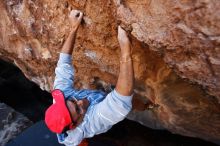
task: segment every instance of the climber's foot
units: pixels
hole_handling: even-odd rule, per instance
[[[119,26],[118,27],[118,39],[121,50],[122,55],[124,56],[129,55],[131,54],[131,50],[130,41],[126,32],[126,31]]]
[[[83,13],[81,11],[77,10],[72,10],[69,15],[69,19],[73,29],[76,30],[77,30],[81,22],[83,17]]]

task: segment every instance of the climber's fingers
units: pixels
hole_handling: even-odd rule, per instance
[[[72,10],[70,13],[70,17],[73,18],[78,19],[82,18],[83,14],[81,11],[77,10]]]
[[[127,34],[125,30],[120,26],[118,26],[118,37],[125,36],[127,36]]]
[[[80,23],[83,17],[83,13],[81,12],[79,12],[77,16],[78,16],[78,21],[79,19]]]
[[[73,27],[79,28],[77,27],[79,26],[81,22],[83,17],[83,13],[81,11],[77,10],[72,10],[70,13],[69,17],[70,19],[71,24],[72,22]]]
[[[118,26],[118,38],[119,42],[122,41],[129,41],[127,32],[120,26]]]
[[[118,38],[119,44],[121,48],[130,48],[130,42],[127,32],[120,26],[118,26]]]

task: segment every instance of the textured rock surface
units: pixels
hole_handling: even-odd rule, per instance
[[[76,8],[81,10],[85,13],[84,22],[82,26],[79,30],[74,52],[74,63],[76,75],[75,80],[75,86],[79,88],[93,88],[99,83],[105,86],[107,83],[115,84],[119,68],[119,57],[120,51],[117,40],[117,24],[121,24],[131,33],[136,84],[135,88],[136,94],[134,102],[134,109],[129,118],[139,121],[143,124],[155,128],[165,128],[174,133],[195,137],[199,137],[208,140],[216,142],[220,140],[220,65],[220,0],[179,0],[181,1],[145,0],[140,1],[132,0],[94,0],[61,0],[57,1],[47,0],[5,0],[0,5],[0,57],[17,65],[29,79],[37,83],[41,88],[49,91],[52,86],[54,75],[54,71],[59,51],[70,29],[67,16],[71,8]],[[153,103],[149,106],[148,107],[148,103]]]
[[[30,126],[32,125],[32,123],[28,118],[21,114],[15,111],[10,107],[3,103],[0,103],[0,114],[1,112],[0,121],[0,146],[4,146],[8,141],[14,138],[25,129]]]

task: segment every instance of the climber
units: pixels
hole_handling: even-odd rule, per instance
[[[134,74],[131,56],[131,45],[128,37],[126,32],[119,26],[118,29],[118,39],[121,50],[120,63],[120,69],[119,76],[117,81],[116,88],[108,94],[98,90],[89,90],[85,89],[81,90],[77,90],[73,87],[74,75],[74,70],[72,64],[72,54],[74,46],[77,30],[81,23],[83,17],[83,13],[77,10],[71,10],[69,17],[72,28],[70,33],[62,48],[57,65],[55,72],[56,75],[54,83],[54,89],[52,92],[53,99],[53,103],[47,110],[45,114],[45,122],[47,126],[52,132],[57,133],[59,143],[64,144],[68,146],[79,145],[84,138],[92,137],[97,134],[103,133],[110,129],[113,125],[124,119],[131,109],[132,105],[131,103],[133,94]]]

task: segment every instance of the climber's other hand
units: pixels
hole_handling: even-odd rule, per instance
[[[131,52],[130,41],[126,32],[123,28],[120,27],[122,26],[118,26],[118,39],[120,47],[123,55],[123,53],[130,54],[131,53],[130,50]]]
[[[73,29],[77,30],[81,22],[83,17],[83,13],[81,11],[77,10],[72,10],[69,15],[69,19]]]

